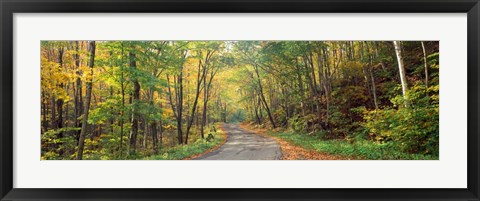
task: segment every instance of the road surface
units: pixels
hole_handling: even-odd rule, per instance
[[[196,158],[198,160],[277,160],[281,159],[282,155],[280,145],[273,139],[254,134],[250,131],[241,128],[235,124],[224,124],[223,129],[227,134],[227,138],[226,143],[217,149],[200,157]]]

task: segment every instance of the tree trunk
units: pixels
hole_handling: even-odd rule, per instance
[[[168,74],[167,73],[166,78],[167,78],[168,94],[167,93],[169,100],[169,102],[171,106],[172,111],[176,120],[177,117],[177,112],[176,105],[177,101],[175,99],[175,103],[173,102],[171,86],[170,85],[170,78]],[[174,79],[176,79],[175,76]],[[175,82],[176,84],[176,81]]]
[[[169,94],[168,94],[171,107],[175,118],[176,118],[177,126],[177,134],[178,144],[182,144],[183,142],[182,118],[183,102],[183,85],[182,81],[183,73],[183,67],[180,67],[180,71],[178,76],[174,76],[175,98],[175,103],[173,103],[172,97],[172,93],[170,85],[170,79],[168,74],[167,76],[168,88]]]
[[[48,130],[48,122],[47,118],[48,114],[47,104],[46,103],[47,101],[42,99],[42,105],[43,115],[42,113],[43,121],[42,123],[43,127],[43,132],[49,131]],[[42,92],[42,97],[45,97],[46,96],[45,92]]]
[[[253,90],[252,93],[252,99],[255,116],[257,123],[258,124],[260,125],[261,124],[261,120],[258,113],[258,105],[260,105],[261,104],[258,99]],[[259,104],[257,104],[257,99],[258,101]]]
[[[74,56],[77,77],[76,79],[75,96],[74,100],[75,108],[75,127],[80,128],[82,127],[82,123],[79,119],[80,117],[83,113],[83,100],[82,83],[81,78],[83,73],[80,69],[80,64],[79,47],[80,49],[79,41],[76,41],[76,47],[75,45],[76,50]],[[82,131],[77,131],[76,136],[77,142],[78,146],[80,133]]]
[[[208,90],[206,84],[206,77],[208,76],[204,76],[203,83],[204,92],[203,101],[203,108],[201,124],[200,133],[201,131],[201,138],[204,139],[204,129],[206,122],[207,112],[208,94]]]
[[[176,98],[177,102],[177,130],[178,140],[179,144],[183,144],[183,132],[182,125],[183,105],[183,66],[180,68],[180,72],[177,78],[178,92],[178,94]]]
[[[375,109],[377,110],[379,109],[378,104],[375,81],[373,73],[373,57],[370,53],[370,51],[368,43],[365,44],[368,53],[369,63],[369,69],[368,69],[370,77],[371,82],[371,86],[372,94],[374,102]]]
[[[88,78],[86,89],[86,93],[84,109],[85,114],[83,116],[82,123],[82,127],[79,139],[79,142],[77,154],[77,160],[82,160],[84,147],[84,143],[86,134],[87,126],[87,122],[89,113],[90,105],[92,90],[93,70],[94,66],[95,52],[96,44],[95,46],[95,41],[89,41],[88,52],[89,50],[90,57],[88,66],[90,67],[90,78]]]
[[[406,78],[404,64],[403,60],[401,43],[398,41],[393,41],[394,46],[396,54],[398,65],[401,83],[402,89],[402,93],[404,98],[406,98],[406,92],[408,88],[407,84],[407,80]]]
[[[226,123],[227,121],[227,102],[224,102],[224,105],[222,113],[223,115],[223,122]]]
[[[52,129],[56,129],[57,128],[56,113],[56,100],[55,95],[52,95],[51,98],[51,123],[50,121],[51,127]]]
[[[323,66],[323,86],[325,94],[326,106],[326,115],[325,122],[328,126],[329,123],[330,111],[330,101],[331,91],[331,87],[330,76],[331,78],[330,71],[330,67],[328,61],[328,57],[326,48],[323,48],[322,51],[324,68]]]
[[[423,41],[422,40],[421,44],[423,52],[424,65],[425,73],[425,85],[427,89],[428,87],[429,74],[428,72],[427,57],[425,46]]]
[[[317,51],[317,59],[318,77],[318,89],[319,87],[318,93],[319,91],[318,96],[318,118],[320,122],[322,118],[322,112],[320,108],[320,105],[322,97],[323,85],[325,81],[324,82],[323,67],[325,61],[323,61],[323,57],[322,52],[319,48]]]
[[[264,96],[263,92],[263,88],[261,82],[261,81],[258,70],[258,66],[256,65],[254,65],[255,71],[257,76],[257,80],[259,89],[259,94],[263,103],[264,106],[267,112],[270,122],[271,123],[273,128],[276,128],[276,126],[272,115],[270,111],[270,109]]]
[[[183,66],[180,67],[179,75],[175,77],[174,75],[175,85],[175,96],[177,112],[177,136],[178,142],[179,144],[183,144],[183,131],[182,127],[183,105]]]
[[[206,72],[206,63],[204,66],[203,64],[203,69],[201,73],[200,69],[200,65],[201,67],[202,65],[199,64],[197,75],[197,81],[195,97],[193,104],[192,111],[191,109],[191,114],[187,123],[187,127],[185,139],[185,144],[188,144],[188,139],[190,130],[193,123],[193,121],[195,117],[195,112],[197,107],[198,101],[199,96],[201,91],[201,85],[205,76]]]
[[[372,66],[369,71],[370,71],[370,76],[372,84],[372,90],[374,102],[375,109],[379,110],[377,97],[376,90],[375,80],[373,75],[373,71]]]
[[[300,98],[301,98],[300,105],[301,106],[302,116],[305,116],[305,93],[302,76],[301,73],[302,72],[299,65],[297,60],[295,61],[296,73],[299,88]]]
[[[112,106],[110,107],[111,111],[111,115],[109,128],[110,128],[110,133],[114,134],[114,130],[115,118],[116,114],[115,113],[114,106]],[[110,88],[110,98],[112,98],[114,94],[114,90],[112,85]]]
[[[160,149],[163,147],[163,121],[162,118],[159,122],[160,137],[158,145]]]
[[[129,145],[129,154],[135,153],[136,149],[137,139],[139,127],[139,117],[138,112],[136,108],[138,103],[140,99],[140,85],[136,77],[134,77],[132,83],[133,81],[133,97],[132,104],[134,104],[132,111],[131,125],[131,131],[129,137],[130,138]],[[137,67],[136,66],[136,56],[133,52],[129,52],[130,68],[131,68],[135,71]]]
[[[122,62],[120,66],[121,70],[121,81],[120,79],[121,85],[121,99],[122,107],[120,111],[120,131],[119,150],[120,154],[119,155],[121,160],[123,156],[123,141],[124,127],[124,123],[125,97],[124,70],[124,52],[123,41],[121,44],[121,54]]]
[[[204,137],[204,127],[207,126],[208,128],[208,114],[207,116],[208,108],[208,104],[210,93],[211,84],[215,75],[217,71],[214,69],[212,69],[210,73],[209,72],[210,76],[208,80],[208,84],[207,81],[206,76],[204,76],[204,99],[203,114],[202,119],[201,134],[202,140]]]
[[[145,115],[142,115],[141,120],[140,128],[142,128],[142,130],[139,129],[139,132],[142,133],[143,140],[142,142],[142,146],[143,150],[146,150],[147,148],[147,141],[149,129],[149,125],[148,123]]]
[[[56,126],[57,129],[59,129],[63,128],[63,108],[64,102],[63,98],[59,97],[57,100],[57,112],[58,116]],[[60,47],[58,51],[59,53],[58,58],[58,62],[61,69],[63,70],[63,52],[64,54],[63,46],[61,49]],[[63,138],[63,132],[59,132],[58,136],[59,138]],[[64,84],[60,82],[59,87],[63,89],[64,88]],[[63,155],[63,150],[60,150],[60,155]]]
[[[157,142],[158,144],[157,133],[157,124],[156,122],[152,122],[151,125],[152,144],[154,153],[157,154],[158,152],[158,147]]]

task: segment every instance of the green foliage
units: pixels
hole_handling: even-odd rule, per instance
[[[64,155],[67,155],[69,150],[74,150],[75,148],[76,138],[70,133],[76,132],[81,130],[81,128],[71,127],[64,127],[64,128],[48,130],[41,135],[42,153],[42,160],[52,160],[61,159],[67,156],[61,156],[60,153],[64,152]],[[59,137],[61,133],[64,137]]]
[[[89,115],[88,118],[88,123],[91,124],[102,124],[111,119],[116,117],[119,112],[120,112],[121,108],[120,96],[115,98],[112,98],[108,99],[104,102],[98,104],[95,109],[91,110]]]
[[[212,133],[208,133],[208,135],[206,139],[207,142],[210,142],[214,140],[215,138],[213,134]]]
[[[366,89],[362,86],[346,86],[344,87],[338,88],[334,91],[333,91],[332,95],[333,97],[334,95],[336,104],[345,105],[349,108],[363,106],[369,99],[369,97],[364,93]]]
[[[407,92],[407,100],[400,96],[395,97],[392,101],[399,109],[387,108],[380,110],[365,112],[365,122],[363,126],[368,130],[370,135],[375,139],[377,143],[389,143],[403,151],[410,153],[438,155],[439,149],[439,118],[438,95],[432,96],[426,96],[426,91],[436,91],[438,90],[438,86],[429,87],[428,90],[423,86],[416,86]]]
[[[290,127],[293,131],[300,132],[307,132],[311,131],[311,129],[317,117],[313,114],[308,114],[310,115],[301,116],[303,115],[296,115],[288,120],[289,122]]]
[[[345,141],[347,140],[321,140],[319,137],[291,132],[271,132],[270,134],[285,140],[293,144],[307,149],[329,154],[338,155],[357,159],[378,160],[438,160],[438,155],[411,154],[403,152],[396,147],[393,143],[378,143],[365,140]]]
[[[209,140],[205,139],[205,140],[200,139],[194,142],[187,145],[173,147],[162,150],[159,154],[144,158],[148,160],[179,160],[187,158],[195,155],[200,154],[223,142],[224,136],[219,133],[223,131],[219,131],[215,133],[209,133],[207,139],[211,136],[222,136],[220,137],[212,137],[214,138]]]
[[[228,115],[227,116],[227,122],[234,123],[242,122],[246,119],[246,115],[244,110],[243,109],[239,109],[235,111],[235,112]]]
[[[293,131],[299,132],[303,132],[305,128],[305,122],[301,116],[297,115],[289,119],[289,123],[290,127]]]
[[[283,137],[304,146],[330,153],[376,159],[438,158],[439,68],[438,42],[430,41],[425,42],[429,80],[425,88],[424,54],[418,41],[401,41],[406,80],[409,89],[404,97],[402,93],[397,57],[391,41],[97,41],[95,56],[88,49],[87,41],[41,41],[42,111],[41,124],[42,159],[75,159],[80,128],[82,117],[88,113],[85,135],[84,159],[98,160],[115,159],[180,159],[203,152],[222,141],[216,128],[204,128],[206,139],[200,139],[199,126],[205,113],[208,123],[223,121],[235,123],[245,121],[254,122],[265,128],[274,127],[276,131],[289,129],[292,133]],[[91,79],[93,83],[89,111],[84,111],[87,84]],[[187,123],[190,127],[188,142],[178,142],[177,135],[181,132],[185,138]],[[96,64],[92,68],[88,66],[91,54]],[[131,141],[136,141],[135,150],[129,153],[132,148]],[[138,135],[131,135],[133,128],[138,128]]]

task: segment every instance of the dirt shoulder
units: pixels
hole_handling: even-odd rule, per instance
[[[267,129],[263,128],[257,128],[252,125],[243,123],[245,124],[240,124],[241,128],[249,130],[256,134],[263,136],[272,138],[280,144],[282,152],[282,160],[349,160],[351,159],[319,152],[318,151],[310,150],[297,146],[293,145],[285,140],[279,138],[268,134]]]
[[[192,160],[207,154],[217,149],[226,143],[227,138],[227,134],[223,127],[223,125],[224,124],[220,125],[218,129],[221,131],[220,134],[222,137],[222,142],[221,142],[204,152],[199,154],[193,155],[189,157],[182,159],[183,160]]]

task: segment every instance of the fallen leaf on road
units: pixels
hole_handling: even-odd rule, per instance
[[[263,128],[255,128],[251,125],[247,124],[241,124],[240,127],[251,131],[256,134],[261,135],[265,137],[269,137],[274,139],[280,144],[282,152],[282,160],[351,160],[348,158],[327,154],[312,150],[308,150],[298,146],[293,145],[284,140],[274,136],[268,135],[267,129]]]

